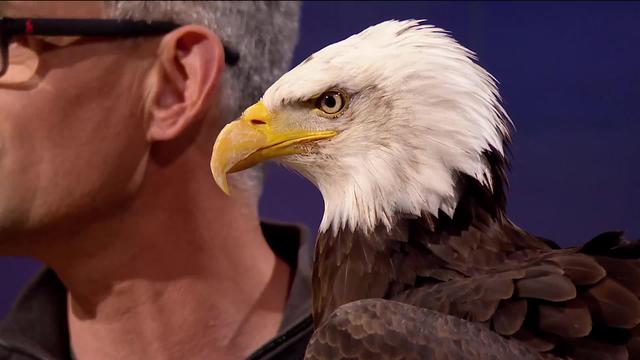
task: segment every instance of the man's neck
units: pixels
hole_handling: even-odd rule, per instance
[[[62,231],[47,241],[50,245],[41,258],[55,270],[69,291],[68,316],[72,347],[78,359],[200,358],[233,359],[244,358],[276,334],[280,324],[289,286],[289,267],[271,251],[261,232],[255,205],[251,206],[221,195],[209,179],[196,174],[193,178],[173,180],[189,183],[181,186],[168,186],[164,189],[180,189],[180,194],[162,190],[153,184],[143,187],[133,204],[114,215],[74,233]]]

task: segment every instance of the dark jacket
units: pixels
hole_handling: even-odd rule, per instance
[[[51,269],[43,269],[24,290],[5,319],[0,324],[0,359],[21,360],[68,360],[73,359],[67,321],[67,290]],[[303,358],[305,349],[312,333],[312,323],[310,312],[311,287],[310,282],[311,256],[310,242],[303,240],[305,232],[301,227],[263,223],[262,227],[264,235],[272,249],[278,256],[289,264],[295,275],[292,283],[283,318],[278,335],[251,355],[250,359],[275,359],[290,360]]]

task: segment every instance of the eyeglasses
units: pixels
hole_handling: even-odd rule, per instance
[[[34,52],[23,46],[10,46],[12,37],[17,36],[75,37],[133,37],[158,35],[167,33],[181,26],[173,22],[106,19],[15,18],[5,18],[0,18],[0,82],[12,81],[8,79],[25,79],[25,73],[34,72],[37,67],[37,60],[34,60]],[[234,66],[239,60],[239,53],[224,45],[225,63],[230,66]]]

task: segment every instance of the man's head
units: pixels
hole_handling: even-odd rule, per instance
[[[146,182],[151,167],[158,173],[164,171],[187,152],[193,157],[201,153],[203,173],[208,173],[209,156],[215,132],[261,94],[268,85],[287,69],[296,40],[299,5],[294,3],[204,2],[48,2],[44,3],[12,2],[0,4],[0,16],[64,18],[110,18],[156,20],[169,20],[182,24],[196,24],[181,27],[163,36],[120,39],[111,38],[83,39],[68,45],[60,46],[36,39],[16,38],[17,42],[35,52],[39,58],[36,74],[28,80],[17,84],[0,84],[0,235],[39,229],[85,216],[91,217],[127,203]],[[239,52],[240,60],[234,68],[225,68],[222,42]]]

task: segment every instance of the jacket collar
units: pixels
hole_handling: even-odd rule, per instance
[[[13,352],[28,354],[39,359],[70,359],[70,346],[67,319],[67,291],[53,270],[46,268],[39,272],[23,291],[5,319],[0,324],[0,345]]]

